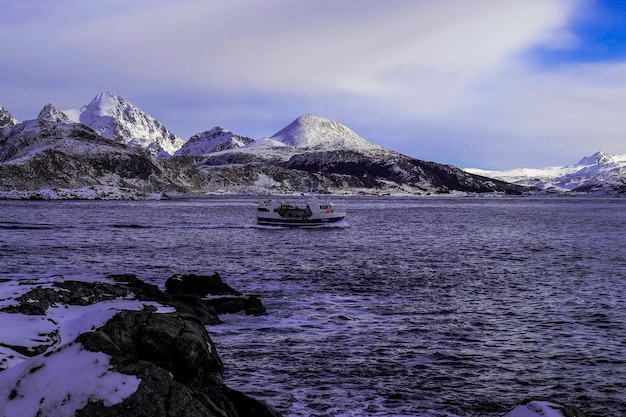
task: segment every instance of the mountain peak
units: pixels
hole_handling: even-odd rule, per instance
[[[126,100],[112,92],[108,91],[100,93],[87,105],[82,107],[79,112],[78,118],[81,123],[91,128],[103,137],[133,146],[137,146],[161,154],[161,150],[168,155],[173,155],[183,144],[182,140],[164,127],[161,123]],[[64,112],[72,118],[73,110]]]
[[[344,125],[338,122],[319,116],[311,114],[305,114],[299,117],[286,127],[272,136],[271,139],[281,142],[287,145],[299,148],[309,148],[329,150],[346,149],[356,149],[360,150],[373,149],[377,149],[380,147],[375,145],[361,137]]]
[[[203,155],[230,149],[237,149],[254,142],[254,139],[243,136],[233,133],[226,129],[220,126],[216,126],[204,132],[199,133],[191,137],[175,154],[176,156],[187,155]]]
[[[599,151],[588,157],[583,158],[575,165],[605,165],[609,164],[614,163],[626,162],[626,155],[611,155],[605,152]]]
[[[8,127],[12,127],[18,124],[18,122],[4,107],[0,106],[0,128]]]
[[[72,123],[72,120],[62,111],[57,108],[51,103],[46,104],[37,117],[37,120],[56,122],[67,124]]]

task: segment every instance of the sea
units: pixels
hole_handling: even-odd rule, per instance
[[[333,197],[335,208],[347,212],[345,220],[332,226],[308,229],[264,227],[256,225],[256,197],[213,196],[159,201],[0,201],[0,278],[18,279],[60,275],[69,279],[82,276],[99,277],[114,273],[130,273],[163,287],[166,279],[174,274],[218,272],[226,283],[246,294],[259,294],[268,311],[265,315],[225,314],[223,324],[207,327],[226,366],[224,383],[272,405],[284,416],[404,416],[500,417],[527,398],[549,399],[578,407],[590,417],[626,417],[626,199],[543,197]]]

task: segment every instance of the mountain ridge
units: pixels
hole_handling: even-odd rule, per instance
[[[184,141],[166,128],[163,124],[126,100],[111,92],[102,92],[95,96],[91,102],[77,110],[66,110],[62,112],[73,122],[79,122],[91,128],[100,135],[108,139],[146,149],[162,157],[169,157],[184,145]]]
[[[499,171],[484,170],[475,168],[466,168],[465,171],[475,174],[533,188],[544,191],[553,192],[577,193],[600,192],[620,195],[626,193],[626,154],[620,155],[611,155],[605,152],[599,151],[589,156],[584,157],[573,165],[548,167],[544,168],[521,168]]]
[[[186,194],[225,193],[265,194],[271,182],[273,189],[287,194],[312,190],[321,193],[358,194],[381,194],[490,193],[517,194],[528,192],[528,188],[467,173],[453,166],[418,160],[369,142],[341,123],[311,114],[302,115],[271,137],[256,140],[232,133],[218,126],[203,132],[187,143],[187,152],[165,152],[186,144],[172,145],[172,137],[181,142],[158,121],[111,92],[99,93],[88,105],[78,110],[61,111],[49,103],[44,107],[35,121],[24,122],[0,131],[0,166],[3,176],[1,190],[55,187],[116,186],[151,192],[178,192]],[[174,148],[166,148],[162,140],[169,141]],[[159,134],[150,137],[146,132]]]

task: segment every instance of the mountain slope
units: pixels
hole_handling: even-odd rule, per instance
[[[205,173],[218,173],[229,180],[222,182],[223,189],[231,189],[244,183],[248,186],[270,186],[281,192],[299,192],[313,190],[317,192],[350,193],[356,192],[373,194],[404,193],[418,194],[459,192],[496,192],[518,194],[527,190],[523,187],[470,174],[452,166],[417,160],[368,142],[340,123],[314,115],[303,115],[270,138],[261,139],[246,146],[205,155],[205,159],[196,166]]]
[[[535,187],[540,190],[560,192],[593,192],[611,194],[626,194],[626,155],[612,155],[602,152],[597,152],[591,156],[582,158],[578,163],[569,166],[541,168],[536,169],[528,168],[522,168],[504,171],[491,171],[476,169],[465,169],[468,172],[522,185]]]
[[[163,124],[122,98],[110,92],[105,92],[99,94],[87,105],[78,110],[68,110],[64,112],[72,121],[81,123],[91,128],[102,137],[133,146],[137,146],[146,149],[155,154],[166,157],[173,155],[183,144],[183,140],[165,128]]]
[[[31,120],[17,125],[5,132],[0,138],[0,190],[37,190],[51,188],[78,188],[88,186],[106,186],[131,189],[146,193],[171,192],[191,192],[201,188],[204,183],[203,175],[193,168],[179,165],[152,155],[143,150],[111,141],[98,135],[91,129],[79,123],[68,124],[41,120]]]

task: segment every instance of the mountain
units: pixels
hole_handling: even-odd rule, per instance
[[[303,115],[269,138],[260,139],[245,146],[205,155],[203,160],[195,167],[215,178],[222,178],[212,185],[224,191],[239,191],[244,187],[261,193],[269,187],[280,193],[300,192],[312,190],[316,192],[380,194],[400,193],[419,194],[462,192],[477,193],[494,192],[518,194],[528,191],[523,187],[470,174],[452,166],[418,160],[371,143],[340,123],[315,115]]]
[[[290,124],[272,136],[270,138],[289,146],[300,148],[324,150],[352,150],[359,151],[377,149],[383,148],[370,142],[361,137],[344,125],[335,121],[311,114],[307,114],[299,117]]]
[[[72,122],[79,122],[91,128],[102,137],[133,146],[137,146],[164,157],[168,157],[174,154],[184,144],[183,140],[165,128],[163,124],[122,98],[110,92],[105,92],[97,95],[90,103],[78,110],[68,110],[64,112]]]
[[[100,136],[90,128],[78,123],[62,123],[45,120],[31,120],[2,131],[0,138],[0,190],[38,190],[54,188],[77,189],[83,187],[112,187],[120,189],[134,190],[129,195],[138,196],[148,193],[177,192],[189,193],[201,188],[206,181],[201,173],[191,167],[178,165],[174,162],[159,158],[144,150],[115,142]]]
[[[69,116],[62,111],[57,108],[53,105],[49,103],[41,110],[37,118],[37,120],[69,124],[73,123]]]
[[[254,139],[233,133],[219,126],[197,134],[191,137],[174,155],[176,156],[203,155],[220,151],[241,148],[255,141]]]
[[[0,129],[7,127],[12,127],[18,124],[18,121],[5,109],[1,106],[0,107]]]
[[[592,155],[584,158],[572,165],[560,167],[536,168],[521,168],[504,171],[492,171],[477,169],[464,169],[468,172],[509,182],[520,185],[534,187],[540,190],[555,192],[595,193],[612,194],[626,194],[626,155],[612,155],[602,152],[597,152]]]
[[[134,195],[159,192],[193,194],[220,193],[266,194],[269,188],[279,193],[314,191],[320,193],[365,194],[501,193],[506,194],[519,194],[529,191],[524,187],[468,173],[453,166],[418,160],[371,143],[339,122],[309,114],[301,116],[272,136],[256,140],[232,133],[219,126],[196,135],[185,144],[159,122],[123,99],[111,93],[101,93],[80,110],[61,111],[49,103],[42,109],[37,119],[16,124],[5,114],[7,127],[0,129],[0,189],[5,197],[14,190],[70,189],[114,187],[133,190]],[[107,188],[96,196],[100,198],[109,193]],[[53,195],[69,195],[64,191]]]

